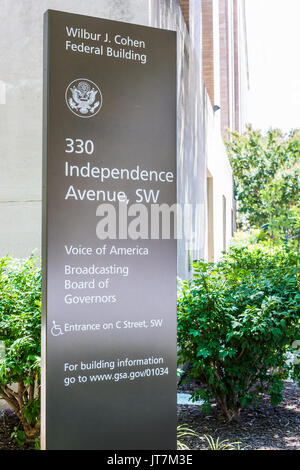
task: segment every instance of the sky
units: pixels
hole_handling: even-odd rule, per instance
[[[300,127],[300,0],[246,0],[246,10],[248,37],[249,71],[250,77],[250,88],[248,100],[248,121],[252,123],[254,127],[265,131],[272,127],[278,127],[287,132],[291,129]]]

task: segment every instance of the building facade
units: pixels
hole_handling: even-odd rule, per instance
[[[245,122],[248,79],[246,27],[244,0],[84,0],[9,0],[0,0],[3,21],[0,34],[0,257],[8,253],[16,257],[26,257],[36,248],[40,253],[41,239],[42,147],[43,46],[43,14],[48,9],[54,9],[175,30],[178,38],[178,202],[191,208],[185,215],[185,236],[178,243],[178,275],[184,279],[192,275],[191,261],[200,258],[216,260],[228,246],[234,229],[234,210],[232,174],[222,138],[228,135],[227,129],[242,131]]]

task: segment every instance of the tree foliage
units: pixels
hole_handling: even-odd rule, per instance
[[[0,259],[0,340],[4,346],[0,361],[0,395],[10,406],[14,410],[21,422],[27,439],[34,439],[39,432],[40,420],[40,363],[41,343],[40,339],[41,327],[41,272],[33,255],[23,262],[7,257]]]
[[[238,227],[246,229],[265,226],[272,238],[280,237],[292,238],[299,228],[300,214],[299,206],[300,190],[299,174],[300,163],[300,130],[291,131],[289,135],[285,134],[279,130],[269,130],[265,136],[260,131],[254,130],[249,126],[244,134],[232,133],[232,139],[226,143],[235,181],[235,194],[238,204]]]
[[[271,251],[256,246],[250,247],[243,246],[231,249],[224,259],[215,265],[199,261],[194,263],[194,279],[183,282],[178,304],[178,338],[180,363],[190,363],[189,377],[200,379],[204,386],[192,394],[195,399],[202,398],[205,402],[204,408],[208,406],[211,398],[215,398],[220,409],[229,420],[238,419],[242,407],[252,404],[256,404],[260,393],[266,390],[269,394],[274,405],[279,403],[282,398],[283,381],[290,376],[299,379],[300,375],[299,365],[294,362],[287,362],[287,355],[299,333],[300,311],[300,302],[297,253],[291,250],[286,252],[277,247]]]

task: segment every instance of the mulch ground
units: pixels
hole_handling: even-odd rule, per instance
[[[241,447],[250,450],[300,450],[300,390],[295,383],[287,383],[284,390],[284,401],[276,407],[272,406],[267,396],[262,396],[260,404],[257,408],[252,407],[242,411],[240,423],[227,423],[217,411],[213,403],[212,411],[209,415],[202,413],[200,406],[182,405],[178,406],[178,424],[184,424],[199,434],[202,438],[187,437],[181,440],[192,450],[204,450],[208,448],[207,442],[203,438],[204,434],[223,440],[227,439],[231,442],[241,441]],[[16,443],[12,442],[10,436],[15,426],[19,425],[18,418],[11,410],[0,411],[0,450],[27,450],[31,447],[20,448]],[[185,387],[182,391],[186,392],[189,388]]]
[[[196,450],[201,450],[208,449],[207,441],[203,437],[204,434],[212,436],[215,440],[219,438],[223,440],[227,439],[231,442],[241,441],[241,447],[250,450],[300,450],[300,388],[294,383],[287,383],[283,392],[284,398],[283,402],[279,405],[275,407],[271,405],[269,397],[262,395],[259,407],[251,407],[242,411],[241,416],[241,421],[238,423],[228,423],[224,419],[217,411],[213,403],[211,414],[207,415],[201,412],[201,407],[187,405],[178,406],[178,424],[185,424],[199,434],[202,438],[189,437],[181,440],[191,449]]]
[[[32,450],[33,446],[28,445],[21,447],[15,442],[11,440],[11,434],[16,426],[20,426],[19,420],[13,411],[8,409],[4,410],[0,410],[0,451],[9,450],[15,451],[24,450]]]

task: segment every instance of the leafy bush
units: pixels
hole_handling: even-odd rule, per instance
[[[0,339],[6,348],[0,359],[0,395],[16,413],[21,422],[27,440],[33,440],[39,432],[40,420],[40,342],[41,320],[41,272],[36,259],[32,256],[23,262],[7,257],[0,259]]]
[[[215,398],[218,406],[229,420],[238,419],[242,408],[258,401],[259,393],[267,390],[274,406],[282,400],[283,381],[290,376],[300,379],[299,365],[287,360],[287,355],[299,331],[300,309],[299,279],[297,269],[298,256],[294,251],[285,252],[277,248],[271,251],[256,245],[252,247],[233,247],[222,261],[215,265],[199,261],[194,263],[194,279],[182,282],[178,305],[178,327],[179,359],[181,363],[190,362],[189,376],[201,379],[205,386],[192,394],[194,399],[202,398],[205,402],[204,408],[209,407],[210,398]]]

